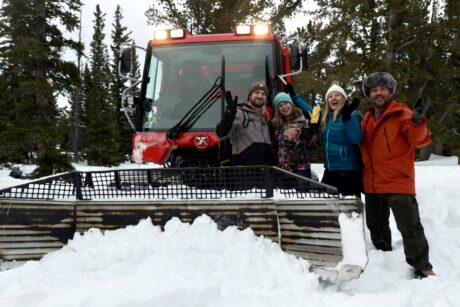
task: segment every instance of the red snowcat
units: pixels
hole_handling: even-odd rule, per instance
[[[141,164],[133,169],[120,169],[92,172],[75,172],[53,176],[0,190],[0,260],[5,261],[38,259],[47,253],[63,246],[77,232],[81,233],[93,227],[108,230],[134,224],[149,216],[154,224],[162,226],[174,216],[186,223],[203,214],[210,216],[220,228],[235,226],[241,229],[249,227],[257,234],[277,242],[284,251],[310,261],[311,270],[328,280],[349,280],[359,276],[367,264],[367,257],[364,241],[362,202],[354,197],[341,197],[334,188],[275,167],[262,165],[239,167],[225,166],[219,152],[219,140],[214,131],[225,107],[223,93],[229,90],[243,101],[247,98],[247,87],[255,80],[264,80],[269,86],[271,97],[282,89],[286,80],[292,82],[291,76],[306,69],[305,55],[297,39],[281,39],[265,25],[236,26],[234,33],[194,35],[182,29],[158,31],[147,45],[144,70],[140,80],[129,78],[132,46],[121,51],[120,74],[133,83],[123,94],[124,110],[133,128],[132,146],[132,160],[139,163],[152,162],[156,164]],[[129,95],[131,89],[140,84],[140,94],[135,97]],[[265,111],[268,117],[271,113],[270,100]]]

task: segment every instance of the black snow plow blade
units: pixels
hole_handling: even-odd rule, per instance
[[[327,280],[349,280],[359,276],[367,264],[362,217],[363,205],[358,198],[340,198],[335,188],[298,176],[275,167],[263,166],[248,167],[196,168],[166,168],[67,173],[0,190],[0,259],[4,261],[39,259],[45,254],[61,247],[77,232],[83,232],[91,228],[114,229],[138,223],[142,219],[150,217],[155,225],[163,226],[173,217],[178,217],[184,222],[191,222],[203,213],[209,216],[223,229],[232,225],[242,229],[249,227],[257,234],[279,243],[283,250],[310,261],[311,269]],[[361,256],[352,258],[349,254]]]

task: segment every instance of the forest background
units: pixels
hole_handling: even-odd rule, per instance
[[[430,96],[432,104],[428,112],[429,126],[433,134],[433,144],[417,153],[417,159],[426,159],[430,153],[460,156],[460,2],[456,0],[312,0],[305,1],[247,0],[238,1],[217,0],[154,0],[144,15],[150,24],[186,28],[194,34],[230,32],[235,24],[261,22],[271,23],[274,33],[283,34],[289,18],[299,14],[305,16],[296,31],[308,51],[308,70],[295,77],[295,90],[308,101],[320,103],[330,83],[337,80],[351,96],[361,98],[360,110],[364,112],[368,106],[360,90],[362,80],[369,72],[386,71],[394,75],[398,83],[396,98],[412,105],[421,94]],[[72,169],[71,161],[106,166],[116,165],[128,159],[131,149],[131,129],[120,109],[123,83],[117,73],[118,52],[122,44],[135,43],[144,46],[146,42],[133,42],[130,30],[123,20],[123,8],[118,5],[111,18],[102,12],[99,5],[95,5],[93,16],[93,33],[90,45],[86,47],[78,34],[81,26],[81,0],[2,0],[0,8],[0,165],[37,164],[34,175],[38,177]],[[141,68],[138,55],[134,53],[132,77],[139,77]],[[110,44],[106,44],[105,27],[109,21],[112,26]],[[69,97],[69,107],[58,107],[58,97]],[[314,154],[313,162],[321,161],[321,149]],[[75,60],[69,60],[63,55],[73,51]]]

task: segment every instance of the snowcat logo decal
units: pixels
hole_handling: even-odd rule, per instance
[[[195,147],[199,149],[204,149],[208,147],[209,145],[209,137],[206,135],[198,135],[196,136],[195,137]]]

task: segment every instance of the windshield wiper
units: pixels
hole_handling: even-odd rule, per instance
[[[221,88],[222,90],[222,79],[220,75],[211,87],[192,107],[182,118],[180,121],[166,132],[166,137],[171,140],[177,140],[179,137],[179,133],[189,131],[193,126],[202,116],[216,101],[222,97]]]
[[[189,131],[193,126],[203,115],[218,99],[223,99],[225,96],[225,59],[226,58],[222,57],[221,70],[221,76],[217,77],[214,83],[211,87],[192,107],[182,118],[179,122],[167,131],[166,134],[167,139],[172,140],[177,140],[179,137],[179,133]],[[222,109],[224,102],[222,101]]]

